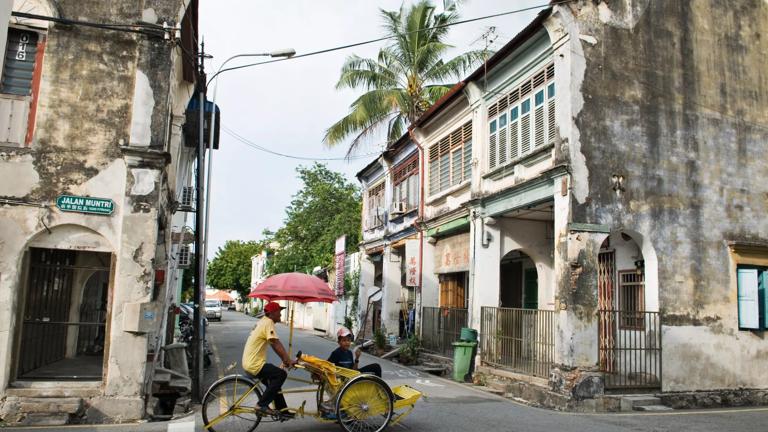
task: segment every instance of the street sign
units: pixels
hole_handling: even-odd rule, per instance
[[[60,195],[56,201],[56,205],[60,210],[68,212],[75,212],[104,215],[110,215],[113,213],[115,205],[111,199],[87,197],[66,195]]]

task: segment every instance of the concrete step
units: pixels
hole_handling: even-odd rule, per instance
[[[19,411],[27,413],[48,413],[53,414],[64,413],[64,415],[79,413],[83,406],[83,400],[79,398],[67,398],[45,397],[41,398],[23,397],[18,399],[19,405]]]
[[[29,413],[17,424],[21,426],[60,426],[68,424],[69,420],[69,414],[63,413]]]
[[[646,406],[662,406],[660,398],[656,397],[652,395],[630,395],[621,397],[621,411],[629,411],[638,410],[638,408]]]
[[[506,381],[489,378],[486,382],[486,386],[493,389],[500,391],[502,394],[510,391],[510,383],[506,382]]]
[[[660,412],[663,411],[673,411],[673,408],[663,405],[644,405],[642,406],[633,407],[635,411]]]

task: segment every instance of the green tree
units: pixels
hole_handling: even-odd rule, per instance
[[[241,299],[245,299],[250,291],[251,277],[251,257],[260,253],[264,248],[264,242],[250,241],[228,240],[225,245],[217,250],[216,255],[208,266],[207,273],[207,284],[214,288],[222,290],[236,290],[239,292]]]
[[[422,0],[409,7],[403,6],[397,11],[380,10],[384,21],[385,36],[392,37],[392,43],[381,49],[376,59],[361,58],[355,55],[348,57],[343,67],[336,88],[362,89],[366,92],[351,104],[349,114],[331,126],[326,132],[324,142],[329,146],[337,145],[349,136],[356,134],[349,147],[348,154],[353,152],[364,138],[385,128],[388,142],[398,139],[404,132],[408,124],[412,123],[437,100],[449,91],[453,83],[445,83],[450,80],[457,81],[483,58],[483,51],[469,51],[446,61],[442,58],[452,46],[445,43],[450,24],[458,21],[459,15],[452,9],[436,14],[434,6],[427,0]]]
[[[339,173],[330,170],[324,165],[316,164],[311,167],[298,167],[297,172],[303,184],[302,189],[294,195],[291,203],[287,208],[283,227],[276,231],[273,237],[264,240],[265,244],[275,242],[279,245],[268,265],[268,271],[273,274],[287,272],[310,272],[315,266],[328,267],[334,261],[335,241],[339,236],[346,235],[347,250],[352,250],[356,248],[361,236],[361,213],[360,194],[356,185],[346,179]]]

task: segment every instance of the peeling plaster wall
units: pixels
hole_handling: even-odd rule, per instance
[[[748,366],[764,362],[768,344],[765,333],[738,331],[735,274],[727,247],[727,240],[768,242],[768,182],[768,165],[764,161],[768,140],[768,71],[764,68],[768,49],[768,3],[755,1],[733,2],[713,1],[684,2],[615,0],[582,2],[556,7],[555,17],[570,36],[562,58],[569,63],[572,122],[560,131],[567,137],[573,177],[572,221],[607,225],[614,229],[626,228],[642,235],[655,251],[658,259],[659,306],[662,314],[664,358],[662,384],[664,390],[701,390],[740,387],[768,388],[768,375]],[[571,299],[585,321],[593,301],[598,240],[587,234],[586,244],[574,244],[580,270]],[[625,191],[618,195],[612,188],[611,175],[623,174]]]
[[[168,199],[175,189],[169,189],[168,160],[170,119],[183,113],[191,84],[181,82],[180,50],[161,40],[151,40],[143,36],[72,26],[52,25],[46,36],[35,128],[31,146],[23,148],[0,147],[0,177],[15,181],[0,184],[0,216],[0,399],[4,395],[12,377],[21,290],[25,288],[23,255],[29,246],[110,252],[114,257],[106,353],[108,357],[102,394],[88,402],[110,419],[129,420],[143,417],[146,381],[152,373],[146,362],[150,335],[123,332],[123,309],[126,302],[151,302],[155,266],[162,268],[167,258],[156,253],[169,238],[170,226],[166,228],[165,238],[158,241],[158,220],[170,220]],[[97,22],[176,21],[185,3],[180,0],[114,1],[88,0],[62,0],[57,2],[62,17]],[[62,193],[112,199],[116,211],[107,217],[60,211],[53,204]],[[180,135],[174,135],[176,153],[183,156],[173,160],[173,186],[188,181],[190,154],[180,147]]]

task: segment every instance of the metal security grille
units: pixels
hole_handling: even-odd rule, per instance
[[[10,28],[8,34],[8,39],[0,88],[1,93],[27,96],[31,94],[32,83],[35,66],[35,61],[37,53],[38,34],[34,32]]]
[[[452,356],[453,352],[452,342],[459,340],[461,329],[463,327],[467,327],[468,321],[468,309],[429,307],[422,307],[422,345],[425,350],[448,356]]]
[[[610,359],[603,369],[605,373],[605,384],[607,389],[659,389],[661,385],[661,340],[659,312],[610,310],[599,310],[600,327],[611,326],[613,345],[600,345],[601,366],[604,366],[602,359]],[[617,328],[616,323],[633,322],[642,322],[643,326]]]
[[[76,251],[54,250],[33,248],[30,252],[31,260],[29,286],[26,296],[19,367],[20,376],[40,367],[64,359],[66,352],[67,326],[62,324],[69,320],[69,310],[74,272],[71,267],[75,262]]]
[[[511,308],[481,307],[481,316],[480,350],[482,362],[497,367],[539,377],[548,377],[554,360],[555,344],[555,311]]]

